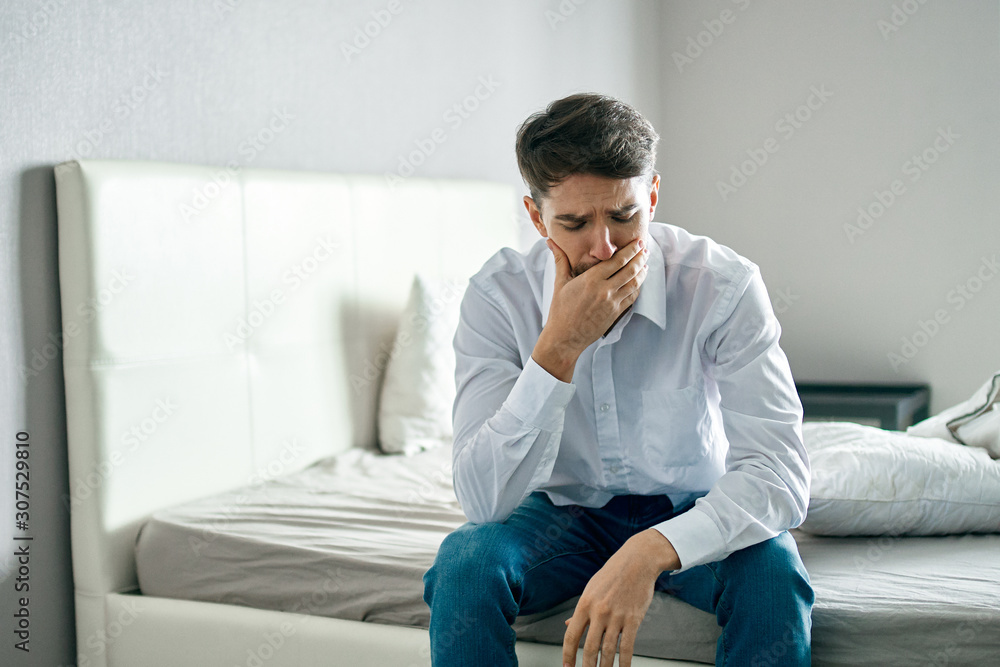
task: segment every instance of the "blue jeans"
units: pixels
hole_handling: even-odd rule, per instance
[[[599,510],[572,505],[555,507],[543,492],[533,492],[504,523],[464,524],[444,539],[432,567],[424,574],[424,599],[430,608],[430,639],[432,663],[435,667],[516,666],[515,633],[510,626],[518,615],[542,612],[582,592],[589,580],[629,537],[690,508],[691,504],[675,512],[667,496],[617,496]],[[696,566],[678,574],[661,573],[654,587],[716,616],[722,631],[716,647],[716,665],[762,667],[766,665],[809,665],[813,592],[793,538],[787,531],[774,538],[732,553],[721,561]]]

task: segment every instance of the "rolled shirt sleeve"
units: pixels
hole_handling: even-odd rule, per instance
[[[808,502],[810,475],[808,458],[802,442],[802,409],[787,360],[779,345],[780,326],[774,314],[757,267],[752,264],[744,280],[733,291],[731,299],[724,301],[715,325],[707,333],[703,350],[706,367],[719,388],[722,421],[729,447],[724,475],[689,510],[654,527],[669,540],[680,558],[680,572],[697,565],[721,560],[733,552],[774,537],[804,521]]]
[[[575,393],[575,387],[554,377],[538,365],[529,355],[523,360],[512,328],[510,315],[499,301],[489,297],[482,287],[472,282],[463,299],[459,324],[454,341],[456,356],[456,397],[453,409],[454,432],[453,479],[456,495],[468,519],[473,523],[503,522],[529,494],[549,479],[558,453],[566,408]]]

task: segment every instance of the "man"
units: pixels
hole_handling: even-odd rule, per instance
[[[454,485],[468,522],[444,539],[433,566],[424,576],[434,666],[516,666],[512,623],[517,615],[540,612],[576,595],[581,596],[566,627],[562,662],[574,666],[580,639],[585,667],[611,667],[617,649],[620,665],[630,666],[636,632],[657,589],[714,614],[722,628],[716,659],[719,665],[766,665],[810,665],[812,589],[789,530],[802,522],[808,502],[809,468],[801,437],[801,408],[785,356],[778,345],[780,330],[756,265],[726,247],[671,225],[652,222],[660,180],[654,169],[658,134],[631,106],[604,96],[579,93],[554,102],[520,126],[516,146],[518,165],[531,194],[523,199],[529,216],[543,238],[525,254],[503,248],[469,282],[455,339],[457,396],[454,406]]]

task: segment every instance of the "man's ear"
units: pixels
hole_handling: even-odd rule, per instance
[[[650,201],[650,216],[649,218],[652,222],[654,215],[656,206],[658,199],[658,187],[660,183],[660,177],[658,174],[654,173],[651,180]]]
[[[523,202],[531,220],[536,229],[543,238],[548,238],[548,232],[542,220],[540,211],[534,200],[529,196],[524,196]]]

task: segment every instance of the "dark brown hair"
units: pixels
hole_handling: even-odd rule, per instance
[[[535,202],[547,195],[550,188],[572,174],[583,173],[619,179],[653,174],[659,137],[651,124],[631,106],[614,98],[594,93],[579,93],[551,102],[544,112],[533,113],[517,130],[516,155],[520,172]]]

